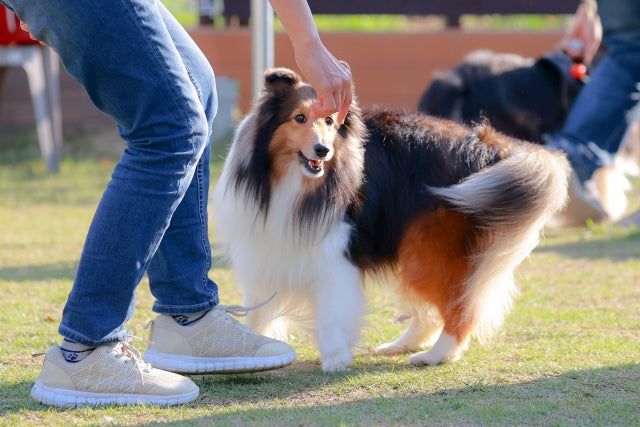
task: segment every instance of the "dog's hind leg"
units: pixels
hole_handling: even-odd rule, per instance
[[[417,353],[410,358],[411,363],[431,365],[458,359],[468,344],[473,322],[463,321],[465,281],[472,270],[472,260],[470,256],[474,243],[474,235],[473,228],[464,214],[440,208],[415,219],[404,234],[399,251],[399,270],[402,284],[407,295],[413,295],[417,305],[421,300],[423,305],[430,304],[436,307],[442,319],[442,331],[431,351]],[[424,322],[412,324],[398,341],[402,346],[411,339],[421,338],[434,333],[434,329]]]
[[[460,295],[456,290],[465,288],[463,283],[456,283],[448,286],[455,291],[445,294],[443,298],[440,308],[443,320],[443,326],[442,331],[430,350],[416,353],[410,356],[409,360],[412,365],[433,365],[458,360],[462,354],[467,348],[472,334],[475,323],[474,319],[465,317],[469,314],[466,308],[468,302],[465,295]]]
[[[376,347],[376,353],[380,354],[391,355],[415,351],[419,350],[423,345],[430,345],[434,342],[442,328],[442,321],[438,314],[433,312],[436,310],[426,310],[416,307],[412,307],[408,327],[399,338],[392,342],[386,343]]]
[[[469,340],[469,335],[463,340],[443,331],[434,345],[430,350],[417,353],[410,356],[409,360],[412,365],[433,365],[458,360],[467,347]]]
[[[360,271],[352,264],[342,257],[331,268],[316,273],[317,279],[314,284],[313,291],[315,293],[314,310],[316,325],[316,338],[322,362],[323,371],[345,371],[353,364],[353,357],[351,349],[359,339],[362,320],[364,313],[364,297],[362,293]]]
[[[434,365],[459,359],[468,346],[472,324],[461,319],[459,310],[453,310],[445,310],[443,317],[444,327],[442,322],[426,321],[420,317],[413,317],[409,326],[402,336],[394,342],[378,347],[377,352],[387,354],[394,354],[402,352],[419,350],[422,345],[434,344],[430,350],[416,353],[410,356],[410,362],[415,365]]]

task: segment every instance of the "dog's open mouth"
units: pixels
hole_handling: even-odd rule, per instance
[[[321,160],[310,159],[305,156],[302,152],[298,151],[298,156],[301,163],[304,169],[305,170],[312,175],[315,176],[322,174],[324,170],[324,162]]]

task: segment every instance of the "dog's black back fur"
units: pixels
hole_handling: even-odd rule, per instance
[[[364,268],[371,265],[390,264],[394,262],[397,255],[400,238],[403,234],[403,227],[417,214],[435,210],[442,202],[428,193],[427,187],[443,187],[455,184],[474,173],[501,160],[497,147],[477,142],[484,132],[493,132],[489,126],[481,125],[473,129],[464,128],[454,123],[415,113],[384,111],[372,111],[364,114],[363,118],[368,132],[365,155],[364,183],[358,199],[349,209],[348,214],[355,227],[350,246],[350,257],[358,265]],[[380,224],[385,224],[386,229],[380,229]]]

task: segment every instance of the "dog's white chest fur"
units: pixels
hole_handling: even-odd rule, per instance
[[[323,369],[333,371],[346,369],[354,361],[350,349],[357,339],[364,308],[364,300],[360,288],[360,271],[345,256],[351,230],[351,226],[338,217],[323,227],[311,227],[312,231],[303,234],[294,214],[301,192],[301,177],[300,168],[290,168],[281,185],[272,190],[267,217],[259,209],[258,203],[246,194],[242,186],[236,187],[230,180],[233,174],[225,168],[214,193],[214,216],[216,220],[216,237],[225,244],[234,272],[243,291],[243,304],[255,305],[277,294],[275,300],[247,315],[246,323],[257,331],[281,339],[286,339],[288,323],[283,319],[294,318],[316,332],[315,338],[321,351]]]
[[[271,287],[292,289],[310,286],[317,275],[318,266],[332,267],[337,259],[344,258],[344,251],[347,246],[351,227],[341,219],[305,234],[301,233],[294,214],[301,192],[301,174],[298,167],[291,167],[281,184],[273,188],[267,215],[260,211],[257,201],[247,196],[242,187],[236,188],[233,183],[228,185],[229,174],[223,174],[214,194],[214,214],[216,226],[216,238],[225,245],[236,273],[242,275],[251,272],[251,278]]]

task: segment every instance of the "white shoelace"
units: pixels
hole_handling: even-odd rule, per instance
[[[144,373],[151,373],[153,367],[144,361],[139,351],[129,343],[134,339],[140,340],[144,342],[149,342],[141,337],[129,334],[125,341],[119,342],[113,348],[113,352],[116,358],[124,358],[132,360],[134,363],[136,372],[138,373],[141,381],[144,385]]]
[[[237,305],[228,306],[226,305],[219,305],[216,307],[224,311],[228,314],[238,317],[243,317],[247,315],[251,311],[261,307],[267,304],[276,296],[277,292],[270,297],[266,300],[260,303],[253,306],[248,307]]]

